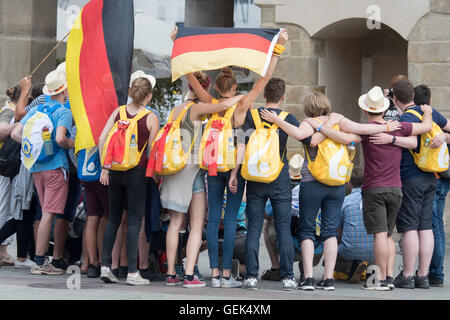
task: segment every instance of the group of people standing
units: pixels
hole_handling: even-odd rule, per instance
[[[420,135],[431,131],[433,122],[445,131],[450,129],[447,119],[431,108],[430,92],[421,87],[415,89],[406,78],[393,82],[392,99],[387,99],[380,87],[375,87],[359,99],[358,103],[370,121],[366,124],[356,123],[332,111],[331,104],[324,94],[316,91],[307,94],[304,100],[304,112],[307,118],[301,122],[293,115],[284,113],[280,108],[285,98],[286,85],[283,79],[271,78],[288,37],[287,30],[282,30],[266,73],[246,95],[237,95],[237,82],[231,68],[223,68],[215,80],[215,88],[219,95],[218,100],[210,94],[211,80],[205,73],[188,74],[189,88],[183,103],[173,109],[168,124],[161,129],[160,119],[148,108],[156,82],[155,78],[140,71],[132,74],[129,91],[130,103],[114,110],[103,129],[97,151],[102,165],[98,180],[80,183],[76,168],[76,156],[68,156],[73,147],[76,133],[71,112],[64,65],[47,75],[42,95],[30,94],[31,78],[23,79],[21,85],[7,93],[11,98],[0,114],[2,142],[9,137],[22,145],[22,160],[26,154],[28,131],[41,123],[44,154],[48,151],[44,132],[50,128],[52,153],[49,159],[37,160],[28,168],[21,167],[19,175],[33,182],[36,191],[23,196],[34,200],[34,206],[40,206],[42,214],[37,224],[28,212],[30,205],[23,207],[21,218],[14,217],[0,229],[0,242],[17,232],[20,252],[17,261],[30,268],[32,274],[62,274],[64,267],[61,259],[69,222],[73,217],[82,187],[88,216],[83,237],[86,252],[82,267],[93,277],[100,277],[106,284],[119,282],[118,264],[126,260],[126,282],[131,285],[146,285],[151,282],[145,273],[149,248],[144,236],[143,221],[148,206],[149,190],[158,194],[162,209],[170,215],[170,223],[166,234],[167,286],[205,287],[195,271],[207,214],[206,236],[213,288],[257,288],[259,273],[259,241],[263,226],[265,209],[268,199],[272,207],[278,247],[280,275],[283,290],[335,290],[333,277],[338,251],[338,231],[345,194],[344,184],[350,176],[351,167],[346,163],[343,171],[340,160],[347,153],[346,144],[362,142],[365,165],[362,193],[362,206],[367,233],[374,234],[375,263],[379,268],[379,282],[376,286],[365,285],[365,289],[388,290],[398,287],[427,287],[430,264],[433,248],[432,214],[436,183],[435,174],[423,171],[417,166],[409,149],[418,152]],[[276,129],[278,140],[277,149],[282,166],[272,182],[245,180],[242,173],[250,136],[261,129],[262,125]],[[298,238],[302,257],[302,276],[299,285],[293,276],[294,241],[291,235],[291,179],[286,151],[288,136],[302,142],[305,154],[299,198]],[[218,170],[218,161],[207,166],[196,159],[200,139],[217,146],[223,124],[218,119],[229,119],[234,134],[229,146],[237,164],[228,170]],[[184,134],[180,142],[186,161],[176,173],[160,175],[154,173],[155,161],[157,168],[161,135],[165,139],[171,128],[177,125]],[[246,209],[245,276],[242,283],[231,274],[238,218],[245,192]],[[326,184],[314,167],[330,147],[329,140],[342,146],[337,165],[329,162],[330,176],[335,172],[342,183]],[[323,243],[324,273],[318,282],[314,281],[313,266],[316,235],[316,221],[319,210],[321,215],[320,239]],[[176,265],[180,231],[184,228],[186,216],[189,222],[189,236],[186,246],[186,264],[183,281],[177,276]],[[402,235],[403,271],[393,280],[395,246],[392,235],[395,226]],[[391,100],[401,114],[400,122],[382,120]],[[26,248],[31,239],[33,224],[36,230],[34,261],[29,260]],[[46,261],[50,233],[53,228],[55,247],[52,262]],[[429,142],[430,148],[439,148],[445,143],[446,134],[442,133]],[[219,227],[223,225],[223,259],[219,270]],[[202,123],[214,120],[212,134],[204,138]],[[262,92],[266,101],[264,108],[250,110]],[[2,201],[11,203],[11,194],[2,191]],[[5,191],[13,179],[2,177]],[[414,276],[414,263],[419,256],[419,268]],[[227,203],[222,211],[225,193]],[[434,281],[440,281],[436,271]]]

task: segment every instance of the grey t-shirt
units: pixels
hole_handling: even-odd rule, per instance
[[[14,116],[14,111],[8,108],[4,108],[0,113],[0,123],[3,123],[10,124],[12,119]]]

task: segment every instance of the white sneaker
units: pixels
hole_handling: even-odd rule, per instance
[[[237,288],[242,287],[242,283],[239,281],[235,280],[233,276],[231,275],[230,274],[230,278],[227,280],[222,277],[221,282],[221,287],[224,288]]]
[[[211,280],[211,287],[214,288],[220,288],[221,286],[221,278],[217,279],[213,277]]]
[[[23,262],[22,262],[16,259],[14,264],[15,268],[30,268],[35,265],[35,262],[34,262],[28,258]]]
[[[243,285],[244,288],[247,289],[257,290],[257,279],[254,277],[249,277],[244,280]]]
[[[118,283],[119,281],[114,275],[109,267],[102,267],[101,270],[101,274],[100,276],[101,280],[105,282],[106,283]]]
[[[298,286],[298,285],[295,279],[294,278],[290,278],[286,277],[282,280],[282,290],[287,291],[296,290]]]
[[[129,273],[128,273],[127,277],[126,282],[128,285],[137,286],[149,285],[150,283],[151,282],[147,279],[142,278],[139,272],[137,272],[134,276]]]

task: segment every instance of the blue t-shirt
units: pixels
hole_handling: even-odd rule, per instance
[[[67,150],[63,148],[58,148],[57,152],[53,158],[49,161],[45,163],[41,164],[36,163],[31,167],[30,171],[31,173],[57,169],[62,167],[69,171],[69,166],[67,158]],[[70,137],[70,133],[72,126],[72,113],[68,108],[64,107],[59,107],[53,114],[52,116],[54,128],[55,131],[59,127],[65,127],[67,130],[67,137]],[[36,113],[38,108],[34,107],[27,114],[20,122],[23,125]]]
[[[434,176],[433,173],[423,171],[418,168],[414,161],[409,149],[402,149],[402,159],[400,167],[402,180],[413,177],[422,175],[425,176]],[[420,123],[421,121],[418,117],[413,114],[405,112],[408,110],[413,110],[417,111],[421,115],[423,115],[420,106],[414,106],[406,110],[400,118],[400,122]],[[440,113],[433,109],[432,117],[434,122],[442,129],[447,125],[447,119],[440,114]],[[412,151],[416,152],[420,152],[420,140],[421,136],[419,134],[418,139],[418,147]]]

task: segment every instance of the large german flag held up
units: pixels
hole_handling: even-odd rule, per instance
[[[279,36],[280,30],[276,29],[236,28],[188,27],[184,28],[179,28],[177,36],[175,40],[172,52],[172,81],[174,81],[183,75],[192,72],[217,69],[227,66],[233,65],[242,67],[253,71],[261,75],[265,75],[270,62],[272,53]]]
[[[134,11],[133,0],[92,0],[83,7],[70,33],[67,45],[66,64],[68,86],[71,108],[77,128],[76,144],[76,151],[92,147],[98,144],[98,140],[105,125],[112,112],[121,105],[126,104],[132,63],[134,35]]]

